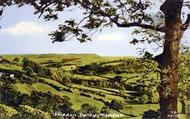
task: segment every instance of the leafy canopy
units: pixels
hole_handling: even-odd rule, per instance
[[[72,39],[74,37],[81,42],[84,42],[90,40],[90,36],[94,34],[97,31],[102,29],[106,27],[137,27],[141,28],[134,31],[135,34],[144,33],[149,35],[149,39],[147,37],[140,40],[135,39],[131,42],[134,43],[143,42],[151,39],[156,39],[155,42],[162,40],[163,37],[161,37],[165,31],[165,24],[163,23],[155,24],[155,17],[158,18],[157,21],[162,20],[165,18],[164,14],[161,10],[153,17],[150,12],[153,7],[160,7],[160,3],[165,3],[161,0],[156,1],[150,0],[0,0],[0,15],[4,14],[3,13],[3,9],[7,6],[15,5],[15,3],[19,7],[28,4],[35,8],[34,14],[39,14],[39,17],[43,16],[45,20],[58,20],[58,13],[68,9],[69,8],[73,9],[77,8],[81,11],[83,15],[82,19],[78,20],[78,18],[69,18],[63,22],[65,23],[59,25],[57,30],[51,33],[52,38],[53,42],[60,42]],[[184,7],[190,8],[190,2],[187,0],[179,0],[178,2],[182,3]],[[190,17],[189,17],[185,24],[184,22],[184,28],[190,21]]]

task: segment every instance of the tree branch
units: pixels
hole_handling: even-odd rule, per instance
[[[120,23],[119,24],[118,19],[116,16],[115,18],[111,17],[111,15],[99,9],[97,9],[99,13],[105,17],[108,17],[109,18],[111,22],[115,23],[117,26],[118,27],[140,27],[145,29],[149,29],[161,32],[165,32],[165,27],[156,27],[149,25],[136,22],[128,23]],[[91,11],[95,10],[94,9],[89,7],[89,6],[83,4],[83,2],[79,2],[82,6],[90,10]],[[91,2],[91,4],[94,8],[98,8],[95,6],[94,6]]]
[[[165,27],[156,27],[149,25],[136,22],[128,23],[121,23],[121,24],[115,21],[112,21],[119,27],[140,27],[146,29],[155,30],[161,32],[165,32]]]
[[[139,23],[139,22],[125,23],[120,23],[118,22],[118,18],[117,17],[113,18],[108,14],[102,11],[100,11],[102,15],[103,15],[109,18],[111,22],[112,21],[114,23],[119,27],[141,27],[141,28],[153,30],[161,32],[165,32],[165,27],[156,27],[151,25]]]
[[[54,1],[51,2],[47,4],[43,7],[41,6],[42,7],[40,11],[40,14],[38,18],[40,18],[43,14],[46,8],[50,6],[52,4],[56,2]]]
[[[181,26],[183,27],[181,27],[184,32],[189,26],[190,24],[190,14],[188,14],[186,22]]]

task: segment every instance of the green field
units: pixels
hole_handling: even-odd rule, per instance
[[[147,91],[146,88],[142,89],[132,88],[139,85],[137,82],[141,80],[145,82],[140,85],[152,85],[149,78],[144,78],[144,73],[136,73],[129,69],[133,66],[139,70],[136,64],[128,64],[124,67],[122,67],[126,60],[131,60],[136,58],[126,57],[103,57],[93,54],[64,54],[66,55],[58,54],[46,54],[44,55],[3,55],[2,57],[12,63],[0,63],[0,70],[10,71],[14,71],[22,73],[21,78],[6,79],[15,82],[9,82],[15,91],[19,92],[25,95],[31,96],[33,91],[45,93],[51,92],[51,94],[60,96],[61,97],[67,96],[72,104],[71,108],[75,111],[79,111],[82,105],[86,103],[97,108],[98,113],[101,111],[102,107],[107,106],[114,100],[116,100],[122,103],[122,109],[118,110],[114,108],[109,108],[109,113],[116,114],[121,114],[123,115],[122,119],[137,119],[142,118],[144,112],[149,110],[153,110],[157,111],[159,108],[158,102],[153,104],[148,101],[143,103],[138,102],[141,95],[145,94],[143,91]],[[29,59],[33,62],[38,63],[41,67],[45,67],[55,74],[57,78],[54,79],[50,77],[46,76],[40,76],[37,71],[31,76],[26,76],[25,71],[23,68],[23,64],[22,60],[24,57]],[[97,63],[100,68],[108,68],[108,69],[105,73],[100,72],[96,74],[96,68],[91,71],[92,73],[87,72],[86,74],[78,73],[75,70],[81,67],[88,65],[93,66],[93,63]],[[7,105],[2,102],[2,105],[0,105],[0,111],[5,110],[10,110],[6,112],[8,113],[11,111],[11,115],[15,114],[17,109],[9,105]],[[117,76],[122,77],[120,84],[114,84],[117,83],[115,77]],[[15,63],[13,60],[16,56],[20,61]],[[157,74],[150,74],[149,77],[156,78]],[[180,114],[180,119],[185,119],[186,115]],[[3,80],[0,81],[1,87],[6,82]],[[115,67],[120,67],[115,72]],[[113,71],[111,71],[110,67],[114,67]],[[181,104],[179,104],[179,110],[181,110]],[[86,68],[80,71],[86,71]],[[54,67],[58,65],[60,67]],[[142,92],[139,92],[140,89]],[[25,76],[25,78],[22,77]]]

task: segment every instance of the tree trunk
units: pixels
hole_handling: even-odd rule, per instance
[[[182,22],[181,21],[181,15],[182,1],[184,0],[166,0],[166,2],[162,5],[160,9],[165,15],[165,27],[166,25],[165,38],[164,49],[162,54],[156,57],[157,63],[158,61],[159,66],[162,71],[160,75],[161,83],[159,87],[160,103],[160,105],[161,119],[178,119],[177,102],[178,91],[177,87],[178,83],[177,62],[177,61],[179,53],[180,43],[182,36],[183,32],[181,29]]]
[[[180,30],[178,30],[179,24],[181,23],[170,23],[168,26],[167,32],[166,33],[164,50],[162,54],[158,57],[156,57],[160,59],[158,62],[162,72],[160,75],[161,79],[161,83],[159,88],[160,100],[161,119],[177,119],[177,100],[178,92],[177,88],[178,84],[178,80],[177,63],[177,57],[178,59],[180,41],[182,34]]]
[[[167,30],[166,35],[166,44],[165,44],[163,53],[160,55],[159,65],[162,71],[162,72],[160,75],[161,79],[161,83],[159,89],[160,99],[160,103],[161,119],[177,119],[177,104],[178,88],[177,90],[178,82],[177,61],[177,59],[179,52],[179,48],[181,36],[181,32],[177,30],[174,28],[172,27],[178,27],[179,25],[175,23],[172,23],[170,28]]]
[[[159,90],[160,98],[160,105],[161,119],[178,119],[177,108],[177,84],[176,79],[178,78],[172,78],[173,76],[177,76],[177,74],[173,73],[175,74],[171,74],[171,77],[165,77],[165,78],[162,76],[160,91]],[[163,75],[165,74],[160,74]],[[167,81],[164,81],[165,80]]]

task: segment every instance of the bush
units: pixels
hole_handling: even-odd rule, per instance
[[[13,60],[13,62],[18,63],[20,62],[20,59],[17,57],[16,56]]]
[[[14,90],[12,85],[10,84],[4,83],[6,84],[3,84],[0,88],[1,95],[0,98],[1,102],[2,102],[7,105],[9,105],[13,107],[17,107],[18,106],[22,103],[22,98],[23,100],[22,95],[21,93]]]
[[[30,67],[26,67],[26,69],[25,67],[26,75],[31,77],[35,76],[35,73],[34,73],[32,68]]]
[[[101,98],[98,98],[94,97],[95,100],[103,102],[105,101]]]
[[[106,114],[110,114],[109,113],[110,110],[108,106],[103,106],[101,109],[100,113]]]
[[[144,112],[142,119],[160,119],[160,115],[157,111],[151,110],[147,110],[149,111]]]
[[[148,101],[148,96],[146,94],[142,95],[139,99],[139,103],[144,104],[148,103],[149,99]]]
[[[7,106],[3,104],[0,104],[0,119],[9,119],[10,118],[14,115],[18,113],[16,110],[11,107]]]
[[[98,95],[104,97],[106,97],[106,95],[101,93],[101,92],[96,95]]]
[[[113,99],[109,105],[109,107],[115,110],[120,111],[118,110],[123,109],[122,102],[120,101],[116,101],[118,100]]]
[[[122,76],[118,76],[118,75],[114,77],[114,81],[121,82],[122,78],[123,80]]]
[[[81,119],[99,119],[97,117],[93,117],[93,115],[98,113],[98,111],[97,107],[89,105],[89,104],[86,103],[82,105],[80,111],[78,111],[84,115],[84,116],[78,118]],[[86,117],[85,115],[86,113]]]
[[[33,74],[33,72],[39,75],[40,76],[44,77],[49,78],[53,75],[52,74],[50,70],[49,68],[48,70],[48,68],[37,63],[33,61],[26,58],[24,58],[22,62],[23,62],[23,70],[25,70],[27,72],[31,71]]]
[[[14,119],[51,119],[51,115],[49,113],[36,109],[33,108],[27,105],[20,105],[18,109],[19,113],[13,116]]]
[[[129,84],[125,84],[125,86],[124,86],[126,90],[134,90],[134,87]]]
[[[80,93],[81,96],[90,97],[92,97],[88,94],[84,93]]]
[[[67,86],[71,84],[71,81],[69,76],[65,75],[62,80],[62,84]]]
[[[72,103],[69,102],[69,98],[67,97],[61,97],[58,95],[53,95],[52,93],[48,92],[49,93],[35,92],[35,91],[31,93],[32,97],[31,97],[33,102],[32,102],[33,104],[32,105],[36,108],[41,109],[43,111],[48,112],[52,112],[52,111],[56,112],[62,110],[60,107],[62,105],[66,105],[66,104],[70,106],[66,106],[69,108],[65,108],[65,111],[70,110],[71,110]]]
[[[64,88],[63,87],[63,91],[70,92],[72,93],[72,90],[69,88],[70,89]]]
[[[155,92],[151,94],[150,101],[152,103],[158,103],[159,101],[159,96],[158,92]]]
[[[89,105],[90,104],[84,103],[86,104],[81,105],[81,110],[79,111],[85,114],[97,114],[98,112],[98,111],[97,107]],[[91,116],[90,119],[92,118]]]

